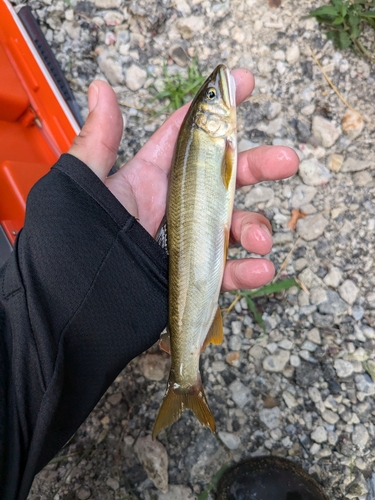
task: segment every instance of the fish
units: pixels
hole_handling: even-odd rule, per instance
[[[201,423],[215,433],[216,424],[204,392],[199,367],[200,355],[209,343],[221,344],[223,340],[223,323],[218,301],[227,257],[236,179],[237,159],[235,82],[228,68],[221,63],[205,81],[192,102],[179,131],[169,179],[166,216],[167,247],[169,256],[168,316],[167,333],[161,336],[160,347],[171,354],[171,367],[166,392],[153,428],[153,438],[180,418],[185,409],[191,409]]]
[[[199,366],[200,355],[209,343],[221,344],[223,339],[223,326],[221,313],[218,302],[227,255],[235,191],[237,160],[235,82],[228,68],[221,63],[205,81],[194,98],[181,126],[175,148],[169,180],[166,215],[167,248],[169,256],[169,284],[167,333],[161,336],[160,347],[171,354],[171,367],[166,392],[154,425],[152,436],[156,437],[160,431],[170,426],[180,418],[185,409],[191,409],[201,423],[215,433],[216,424],[203,389]]]

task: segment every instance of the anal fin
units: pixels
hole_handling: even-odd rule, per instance
[[[210,343],[214,343],[212,344],[218,345],[222,344],[223,340],[223,324],[221,312],[219,307],[218,307],[213,321],[201,349],[202,353],[206,347]]]

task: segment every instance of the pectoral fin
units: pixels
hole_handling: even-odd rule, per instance
[[[209,330],[201,349],[202,353],[206,347],[210,343],[214,343],[212,344],[218,345],[222,344],[223,340],[223,325],[221,312],[219,307],[218,307],[212,324]]]
[[[235,156],[235,149],[232,142],[228,139],[226,142],[224,155],[222,165],[222,169],[221,171],[223,183],[226,189],[228,190],[229,186],[233,173],[235,159],[234,154]]]
[[[169,330],[162,332],[162,333],[159,340],[159,347],[163,350],[169,354],[171,354],[171,348],[170,335],[168,331]]]
[[[167,235],[167,223],[166,216],[164,215],[157,232],[155,238],[155,239],[160,246],[168,253],[167,242],[168,242]]]

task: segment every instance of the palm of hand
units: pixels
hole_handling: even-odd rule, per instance
[[[113,175],[106,177],[115,161],[123,130],[121,113],[114,93],[107,83],[97,80],[89,88],[89,115],[84,127],[69,152],[85,163],[93,170],[131,215],[138,219],[140,224],[154,237],[165,213],[169,170],[172,162],[173,152],[179,129],[187,110],[187,105],[175,112],[160,128],[141,149],[134,158]],[[298,158],[292,148],[262,146],[242,153],[238,157],[237,187],[267,180],[276,180],[291,176],[298,169]],[[270,252],[272,244],[271,226],[268,220],[259,214],[234,210],[231,229],[231,242],[241,244],[247,251],[264,255]],[[256,288],[268,282],[274,274],[273,264],[265,258],[250,259],[227,260],[222,287],[223,291],[241,288]],[[236,99],[238,104],[250,95],[254,85],[254,79],[249,71],[235,69],[232,73],[237,83]]]

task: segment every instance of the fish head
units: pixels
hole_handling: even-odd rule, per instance
[[[236,127],[236,104],[235,97],[236,87],[234,79],[226,66],[220,64],[207,79],[202,86],[193,101],[190,109],[196,126],[203,130],[209,135],[214,138],[227,136],[233,133]]]

